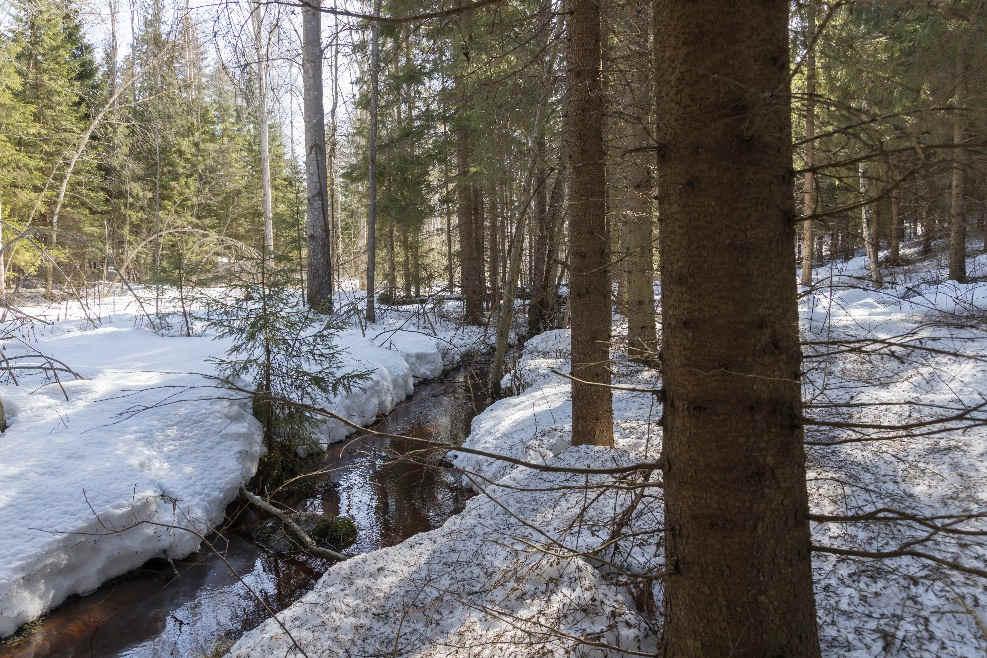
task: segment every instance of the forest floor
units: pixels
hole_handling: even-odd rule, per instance
[[[864,258],[817,269],[815,285],[800,291],[807,415],[832,424],[809,424],[807,434],[809,503],[813,513],[852,516],[887,508],[922,516],[946,516],[935,523],[948,529],[878,519],[813,523],[813,543],[832,548],[892,553],[879,560],[816,552],[814,574],[820,632],[825,656],[981,656],[987,654],[987,593],[982,580],[916,555],[900,555],[902,548],[974,568],[987,564],[983,516],[987,503],[987,430],[980,407],[987,398],[987,283],[987,255],[969,261],[972,284],[946,282],[942,262],[926,260],[886,272],[889,283],[876,291],[867,282]],[[653,655],[661,636],[662,590],[654,576],[663,568],[661,489],[641,485],[658,480],[660,474],[646,471],[623,477],[544,471],[459,452],[453,460],[480,495],[438,529],[333,566],[304,598],[245,636],[229,651],[231,656],[304,655],[498,656]],[[466,446],[548,466],[604,468],[656,460],[661,449],[660,404],[648,390],[661,385],[660,373],[628,361],[618,346],[612,352],[616,383],[644,391],[614,391],[615,448],[572,447],[569,383],[561,374],[569,368],[569,332],[560,329],[530,339],[511,378],[519,393],[496,402],[474,419]]]
[[[263,448],[261,425],[252,417],[250,399],[217,386],[213,360],[230,346],[184,316],[176,291],[142,287],[133,292],[106,286],[88,291],[85,299],[21,305],[3,316],[2,356],[9,368],[0,392],[9,427],[0,437],[0,638],[74,594],[83,594],[153,558],[178,559],[198,549],[203,535],[222,521],[226,507],[255,472]],[[344,369],[371,371],[368,379],[351,392],[316,402],[359,424],[368,424],[409,395],[418,380],[436,377],[470,351],[489,350],[487,330],[476,327],[459,328],[454,318],[455,308],[379,307],[377,324],[366,326],[353,315],[336,340],[346,351]],[[327,442],[342,440],[352,429],[332,420],[318,435]],[[343,295],[338,305],[358,309],[352,295]]]

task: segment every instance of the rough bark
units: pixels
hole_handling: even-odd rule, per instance
[[[482,289],[481,270],[477,263],[476,246],[473,221],[474,201],[473,197],[474,187],[470,180],[470,162],[471,152],[469,130],[464,126],[457,126],[456,135],[457,174],[456,181],[457,209],[457,224],[459,235],[459,243],[460,277],[464,300],[464,320],[469,324],[480,324],[482,320]]]
[[[862,160],[858,165],[859,194],[862,204],[860,209],[861,213],[861,228],[873,286],[879,287],[883,285],[883,279],[880,268],[879,259],[879,224],[876,214],[876,203],[869,200],[873,196],[871,175],[868,166]]]
[[[801,427],[800,354],[796,305],[790,109],[787,0],[757,2],[656,0],[655,21],[659,204],[662,220],[664,439],[662,462],[666,511],[665,656],[779,656],[816,657],[820,655],[813,598],[803,438]]]
[[[457,226],[459,237],[460,280],[464,299],[464,321],[469,324],[481,324],[483,315],[483,288],[482,251],[477,253],[477,237],[475,233],[476,185],[471,168],[473,164],[473,144],[474,136],[471,121],[472,110],[467,78],[470,66],[472,34],[471,23],[472,15],[469,11],[458,14],[459,36],[455,41],[453,57],[457,69],[453,79],[457,101],[457,114],[453,126],[456,156],[456,174],[455,178]],[[462,0],[456,4],[462,7]]]
[[[368,197],[367,226],[366,321],[376,322],[375,307],[376,233],[377,213],[377,147],[379,88],[379,21],[371,21],[370,99],[368,137]],[[375,16],[381,13],[381,0],[374,0],[373,11]]]
[[[500,244],[501,218],[499,214],[497,199],[497,185],[491,182],[488,187],[487,204],[489,236],[488,241],[489,248],[488,287],[490,291],[492,303],[496,304],[500,298],[501,288],[500,283],[501,279],[500,274],[501,251]]]
[[[809,0],[806,10],[807,14],[805,40],[808,49],[805,56],[806,96],[804,115],[805,127],[805,166],[807,170],[804,177],[803,206],[804,221],[802,227],[802,251],[800,284],[807,286],[811,285],[814,259],[814,225],[812,219],[808,219],[816,210],[817,200],[816,177],[812,168],[815,166],[815,105],[816,83],[815,34],[816,26],[816,4],[814,0]]]
[[[889,255],[889,263],[892,265],[898,265],[901,261],[901,254],[900,247],[903,230],[900,208],[900,191],[895,187],[890,193]]]
[[[654,279],[653,236],[654,211],[652,201],[654,182],[652,153],[641,147],[651,143],[652,87],[650,46],[651,0],[621,0],[613,5],[611,18],[615,36],[612,52],[611,147],[609,157],[613,174],[608,180],[612,222],[620,228],[613,231],[619,250],[614,262],[615,276],[619,281],[617,299],[628,322],[628,353],[631,358],[652,363],[657,359],[656,317],[653,287]]]
[[[311,0],[311,4],[303,7],[303,74],[306,187],[307,200],[306,213],[307,253],[307,300],[310,308],[328,311],[332,310],[332,262],[330,237],[331,233],[329,191],[327,182],[326,139],[323,94],[321,28],[321,0]]]
[[[965,91],[965,67],[962,49],[958,49],[956,57],[956,66],[952,139],[954,144],[950,193],[950,229],[949,252],[949,278],[961,283],[967,281],[966,262],[966,220],[964,203],[965,187],[965,149],[957,147],[964,142],[964,128],[961,108],[964,101]]]
[[[572,177],[569,193],[569,265],[572,373],[572,444],[613,445],[612,403],[610,387],[609,350],[611,321],[608,240],[604,201],[606,192],[602,127],[604,99],[601,76],[601,41],[600,6],[596,0],[571,0],[567,41],[567,68],[569,88],[568,133]]]

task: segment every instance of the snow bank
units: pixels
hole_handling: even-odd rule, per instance
[[[654,574],[662,569],[662,505],[655,489],[636,502],[628,491],[602,487],[604,476],[551,473],[457,452],[452,459],[479,494],[441,528],[334,566],[309,594],[277,616],[291,636],[273,619],[244,636],[229,652],[235,658],[298,655],[294,641],[309,655],[496,656],[622,655],[654,651],[661,632],[661,589],[629,574]],[[815,554],[813,567],[821,641],[825,656],[982,656],[987,654],[987,593],[981,581],[912,557],[879,561]],[[888,506],[920,514],[980,512],[987,508],[987,430],[975,427],[923,439],[808,447],[809,506],[817,513],[851,514]],[[497,402],[474,419],[467,446],[542,464],[597,468],[655,459],[660,451],[659,404],[647,393],[614,392],[615,448],[570,447],[571,409],[568,383],[555,373],[569,370],[568,333],[556,330],[529,340],[511,381],[521,392]],[[987,354],[987,329],[982,321],[987,285],[947,283],[935,262],[897,269],[889,287],[872,291],[863,281],[867,263],[858,259],[816,271],[816,287],[802,290],[800,316],[804,340],[908,337],[922,345],[980,355]],[[809,403],[864,403],[842,410],[844,420],[891,423],[931,413],[916,402],[955,406],[987,400],[987,371],[978,360],[916,350],[903,359],[824,353],[827,347],[807,345],[805,396]],[[885,551],[927,534],[927,529],[903,524],[815,524],[811,530],[816,544]],[[983,540],[942,534],[922,549],[981,569],[987,559]],[[659,384],[658,373],[631,364],[616,354],[616,382],[647,388]],[[847,438],[837,430],[809,427],[809,441]],[[625,538],[608,546],[613,522],[628,513]],[[987,271],[987,255],[968,264],[973,277]],[[987,522],[965,521],[963,528],[986,531]],[[808,414],[825,417],[826,407],[809,406]],[[596,555],[618,568],[607,568]]]
[[[27,374],[0,388],[11,426],[0,438],[0,638],[74,594],[83,594],[157,556],[176,560],[198,549],[201,539],[185,527],[204,534],[222,521],[225,509],[256,470],[262,447],[262,429],[252,416],[249,401],[216,388],[201,375],[214,373],[208,358],[222,354],[228,345],[207,337],[168,337],[150,332],[144,311],[156,308],[149,300],[142,309],[130,295],[120,294],[22,309],[36,319],[13,329],[14,337],[3,342],[6,357],[42,352],[65,363],[84,379],[60,372],[61,385]],[[362,425],[389,411],[412,391],[416,379],[436,377],[466,351],[483,349],[488,338],[481,328],[456,329],[451,322],[440,322],[433,338],[399,309],[381,308],[382,321],[362,331],[356,326],[342,332],[339,343],[347,349],[347,367],[371,370],[370,379],[350,394],[322,402],[334,411]],[[338,441],[353,431],[337,422],[325,431],[325,442]],[[164,311],[175,310],[176,300],[167,291],[157,306]]]
[[[639,611],[629,583],[596,560],[573,555],[598,550],[630,569],[649,570],[659,552],[652,540],[627,540],[604,549],[615,510],[626,509],[633,494],[609,489],[586,505],[584,475],[543,472],[455,453],[453,458],[473,486],[487,493],[470,499],[465,510],[434,531],[417,535],[394,547],[355,557],[331,568],[310,593],[277,616],[308,656],[363,655],[437,656],[596,655],[616,656],[656,650],[656,633],[648,616]],[[516,376],[518,385],[528,387],[517,396],[498,401],[475,418],[467,445],[541,463],[574,467],[625,465],[644,456],[654,459],[658,448],[652,395],[620,392],[615,401],[617,448],[570,447],[571,410],[568,381],[550,371],[568,369],[568,331],[547,332],[527,342]],[[293,641],[273,619],[243,637],[230,651],[231,656],[295,655]],[[631,523],[656,520],[660,505],[650,497],[640,504]],[[654,382],[654,372],[625,364],[623,381]],[[591,638],[596,646],[590,647],[575,638]],[[602,476],[589,480],[590,484],[605,482]]]

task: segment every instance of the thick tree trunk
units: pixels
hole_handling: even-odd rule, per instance
[[[796,306],[790,115],[787,0],[757,2],[656,0],[655,19],[658,164],[662,243],[664,420],[663,473],[666,510],[665,656],[679,658],[693,656],[769,656],[816,657],[820,654],[813,597],[803,438],[801,428],[800,353]]]
[[[269,123],[267,113],[267,59],[268,55],[267,40],[263,34],[263,4],[258,2],[255,7],[252,16],[257,58],[257,113],[261,174],[264,245],[264,260],[269,265],[273,258],[274,248],[272,191],[269,143]]]
[[[569,193],[570,294],[572,381],[572,444],[613,445],[612,401],[610,387],[609,352],[611,317],[608,247],[608,235],[605,212],[605,178],[602,128],[604,103],[601,75],[601,41],[600,8],[597,0],[571,0],[567,44],[567,60],[569,91],[568,132],[572,177]]]
[[[377,213],[377,151],[379,76],[379,23],[373,20],[371,24],[370,99],[370,111],[368,137],[368,200],[367,229],[366,318],[368,322],[376,322],[375,307],[376,233]],[[381,0],[374,0],[373,15],[378,16],[381,10]]]
[[[329,212],[329,193],[327,181],[326,140],[323,95],[321,28],[321,0],[312,0],[312,4],[303,7],[303,66],[305,153],[307,203],[306,218],[307,240],[307,298],[310,308],[329,312],[332,308],[332,262],[330,237],[331,231]]]
[[[805,166],[807,170],[804,179],[803,204],[803,213],[805,217],[802,228],[801,284],[805,286],[811,285],[814,260],[814,223],[811,217],[816,211],[817,200],[816,177],[812,168],[815,164],[815,115],[816,69],[815,50],[816,8],[815,0],[809,0],[806,10],[807,14],[805,38],[808,50],[805,55],[806,87],[805,114]]]
[[[966,264],[966,220],[964,203],[965,187],[965,149],[957,147],[953,149],[953,154],[950,199],[949,278],[961,283],[967,281]],[[953,122],[953,143],[956,147],[964,142],[963,116],[961,108],[965,98],[965,69],[962,49],[958,49],[956,57],[956,69]]]

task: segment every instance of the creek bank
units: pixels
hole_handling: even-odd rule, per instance
[[[16,644],[0,648],[0,655],[21,658],[48,656],[161,656],[212,655],[271,614],[250,595],[249,586],[276,610],[286,607],[304,593],[332,563],[298,553],[291,542],[272,552],[256,546],[251,538],[267,519],[237,500],[226,511],[233,524],[222,528],[222,537],[210,537],[243,580],[236,579],[218,557],[205,550],[173,563],[179,574],[165,561],[148,564],[128,575],[104,585],[95,595],[73,598],[40,621]],[[353,519],[357,529],[356,542],[343,552],[353,555],[378,549],[439,525],[462,508],[472,492],[463,489],[457,478],[416,460],[402,460],[399,456],[415,447],[373,437],[354,437],[354,441],[329,445],[324,455],[313,458],[311,465],[325,472],[296,496],[295,492],[279,500],[310,519],[343,516]],[[483,362],[448,372],[436,380],[419,383],[414,393],[372,427],[381,431],[457,443],[465,436],[475,410],[484,406],[486,374]]]
[[[178,560],[199,550],[201,537],[223,522],[225,509],[255,472],[261,452],[261,427],[251,415],[249,401],[213,387],[211,357],[228,349],[226,342],[207,336],[163,336],[150,331],[140,304],[128,293],[103,295],[84,304],[72,301],[22,309],[40,322],[20,329],[2,345],[7,358],[37,358],[40,367],[48,357],[70,365],[80,379],[52,381],[50,372],[26,373],[0,388],[13,423],[0,437],[0,526],[6,530],[0,537],[0,637],[13,633],[19,626],[55,608],[69,596],[93,593],[102,583],[133,570],[152,559]],[[373,369],[373,378],[357,391],[317,402],[363,425],[394,408],[413,391],[416,380],[436,376],[467,353],[487,345],[483,328],[458,328],[451,313],[433,318],[386,307],[366,334],[357,324],[339,333],[339,344],[346,348],[352,369]],[[328,446],[351,434],[351,429],[329,424],[321,442]],[[164,312],[181,306],[177,296],[166,291],[156,305]]]

